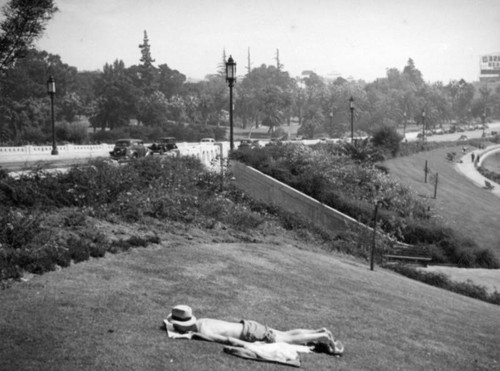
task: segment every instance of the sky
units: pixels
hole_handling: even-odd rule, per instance
[[[248,53],[252,69],[261,65],[275,65],[278,49],[280,62],[293,78],[298,76],[305,70],[311,70],[322,76],[351,78],[368,82],[386,76],[386,69],[395,68],[401,71],[411,57],[427,82],[440,81],[444,83],[463,78],[467,81],[478,81],[480,55],[500,52],[500,0],[214,0],[56,0],[59,11],[49,23],[43,37],[35,44],[38,48],[60,56],[63,62],[82,70],[102,70],[104,64],[122,60],[127,67],[140,63],[140,47],[146,30],[156,65],[165,64],[192,79],[201,79],[216,72],[225,50],[227,56],[231,55],[237,64],[238,74],[244,75],[248,67]]]

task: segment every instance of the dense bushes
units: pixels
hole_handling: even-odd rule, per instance
[[[102,160],[93,161],[85,166],[75,166],[65,173],[52,173],[39,169],[18,179],[2,175],[0,184],[0,279],[17,278],[24,272],[41,273],[94,257],[104,256],[106,252],[116,252],[150,243],[159,243],[158,237],[143,238],[137,237],[132,241],[110,242],[106,236],[95,228],[95,220],[103,219],[136,223],[146,223],[150,218],[208,228],[212,228],[218,223],[223,223],[236,229],[245,231],[256,228],[264,222],[265,218],[248,207],[248,203],[230,201],[237,194],[221,189],[221,175],[206,171],[200,162],[194,158],[148,157],[119,166]]]
[[[493,182],[500,183],[500,174],[497,173],[489,170],[481,166],[477,170],[485,177],[493,181]]]
[[[393,126],[383,126],[375,131],[373,135],[372,141],[375,146],[381,148],[385,152],[390,153],[393,157],[398,154],[402,137]]]
[[[300,144],[287,144],[255,150],[236,151],[234,158],[247,164],[344,213],[368,225],[373,224],[374,203],[380,204],[379,215],[381,228],[390,235],[406,243],[417,245],[429,245],[432,253],[433,261],[437,263],[450,263],[465,267],[477,267],[498,268],[500,264],[491,251],[479,248],[474,241],[443,225],[433,218],[427,201],[420,199],[410,188],[403,185],[380,170],[370,161],[358,161],[360,154],[356,152],[354,161],[351,156],[353,152],[346,152],[344,146],[331,144],[317,146],[313,149]],[[366,146],[367,152],[372,150]],[[373,154],[366,158],[374,158]]]
[[[500,293],[497,291],[489,294],[485,287],[476,285],[469,281],[463,282],[453,282],[445,275],[441,273],[427,272],[410,267],[401,265],[392,268],[392,269],[405,276],[425,283],[434,286],[461,294],[467,296],[495,304],[500,305]]]

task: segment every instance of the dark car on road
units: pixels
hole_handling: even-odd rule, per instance
[[[110,156],[115,160],[124,159],[143,157],[146,155],[147,150],[142,140],[136,139],[121,139],[116,141],[114,149],[110,152]]]
[[[151,153],[151,154],[158,153],[158,154],[163,155],[164,153],[172,151],[178,149],[177,145],[176,144],[176,138],[174,137],[164,137],[162,138],[161,138],[156,142],[150,145],[148,148]]]
[[[255,148],[259,148],[260,146],[259,141],[257,140],[246,139],[242,139],[239,144],[238,149],[244,149]]]

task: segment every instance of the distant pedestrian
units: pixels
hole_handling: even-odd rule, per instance
[[[475,155],[473,151],[471,154],[472,163],[474,163]]]

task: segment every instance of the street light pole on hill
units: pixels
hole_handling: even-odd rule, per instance
[[[56,145],[55,130],[54,104],[54,97],[56,92],[55,81],[52,75],[48,78],[47,85],[47,91],[51,99],[51,113],[52,135],[52,150],[51,154],[54,155],[58,155],[58,150]]]
[[[233,96],[232,92],[234,84],[236,81],[236,64],[233,59],[231,55],[226,63],[226,81],[229,87],[229,95],[230,105],[229,109],[230,129],[230,150],[232,151],[234,148],[233,125]]]
[[[422,117],[422,141],[425,141],[425,120],[426,114],[425,110],[422,110],[422,115],[421,113]]]
[[[354,109],[354,99],[351,95],[351,97],[349,101],[350,102],[349,104],[351,116],[351,144],[354,144],[354,132],[353,127]]]

